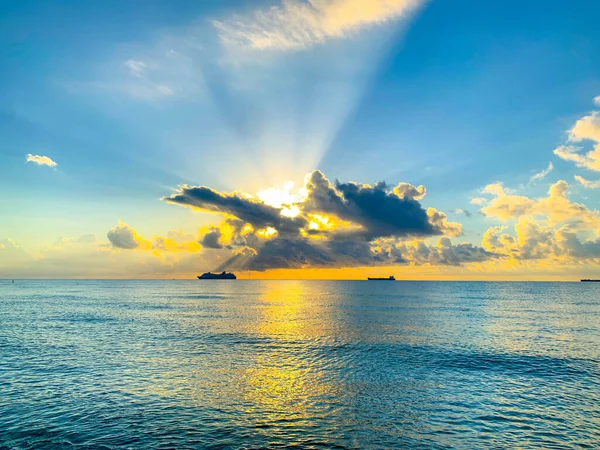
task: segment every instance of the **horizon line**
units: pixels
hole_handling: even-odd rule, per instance
[[[46,278],[42,277],[20,278],[6,278],[0,277],[0,281],[98,281],[199,281],[195,278],[119,278],[75,278]],[[537,282],[541,283],[545,282],[550,283],[580,283],[583,279],[572,279],[538,280],[534,279],[526,280],[504,279],[489,279],[491,280],[480,279],[397,279],[393,281],[402,282],[507,282],[522,283]],[[378,281],[376,280],[370,280],[363,278],[238,278],[235,280],[203,280],[206,281],[228,281],[232,282],[237,281]],[[589,278],[584,279],[589,281]]]

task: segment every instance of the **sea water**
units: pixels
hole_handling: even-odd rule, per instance
[[[542,283],[303,281],[56,281],[0,280],[0,448],[149,448],[514,448],[600,448],[600,284]]]

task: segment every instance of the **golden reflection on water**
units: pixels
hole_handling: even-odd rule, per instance
[[[223,320],[218,313],[209,323],[209,328],[225,334],[240,332],[247,336],[256,336],[261,340],[249,359],[240,361],[228,359],[231,355],[182,354],[178,352],[154,356],[151,360],[138,360],[136,366],[170,367],[170,371],[144,386],[144,393],[164,398],[179,399],[185,403],[218,405],[230,402],[240,405],[254,419],[266,424],[290,419],[299,420],[315,417],[307,411],[318,397],[333,395],[333,384],[325,379],[322,369],[327,360],[319,351],[322,347],[324,336],[332,330],[325,330],[323,326],[329,322],[328,309],[323,307],[318,297],[307,291],[307,285],[300,282],[281,282],[268,282],[256,302],[243,307],[244,312],[235,323]],[[168,316],[177,323],[178,329],[190,336],[197,335],[199,325],[198,318],[187,312],[181,317]],[[228,307],[224,301],[217,310]],[[193,343],[188,350],[193,353]]]
[[[306,316],[308,307],[306,299],[303,297],[302,286],[296,282],[292,284],[288,283],[283,284],[277,283],[271,284],[261,300],[262,304],[261,309],[262,314],[259,322],[256,326],[255,332],[264,337],[283,339],[289,338],[293,339],[303,333],[303,320]]]
[[[261,301],[260,321],[256,323],[254,332],[271,343],[258,354],[252,367],[247,368],[243,376],[244,400],[250,404],[248,413],[261,410],[260,421],[272,423],[292,419],[310,419],[309,409],[317,397],[332,395],[334,390],[332,384],[326,380],[310,344],[310,339],[320,336],[319,323],[322,323],[323,311],[304,290],[301,282],[271,283]],[[318,316],[322,320],[313,320]]]

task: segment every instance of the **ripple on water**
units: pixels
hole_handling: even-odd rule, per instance
[[[340,448],[600,448],[600,305],[594,292],[577,284],[525,283],[392,283],[383,285],[355,282],[242,282],[208,285],[195,282],[77,281],[32,281],[26,286],[0,285],[0,387],[0,449],[7,448]]]

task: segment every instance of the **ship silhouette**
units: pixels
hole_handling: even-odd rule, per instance
[[[209,272],[207,272],[197,277],[198,279],[203,280],[233,280],[237,279],[236,275],[232,273],[223,272],[220,274],[216,274]]]
[[[390,276],[388,277],[381,278],[377,277],[368,277],[368,280],[373,281],[394,281],[396,280],[394,276]]]

